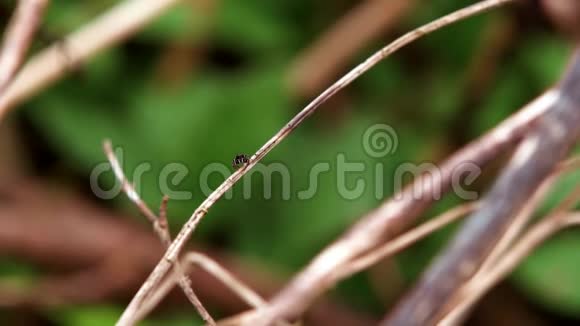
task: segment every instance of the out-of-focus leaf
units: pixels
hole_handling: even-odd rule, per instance
[[[551,84],[557,81],[563,70],[571,52],[571,48],[569,43],[564,41],[546,37],[539,37],[531,40],[524,45],[521,50],[521,58],[517,61],[530,72],[539,89],[542,89]]]
[[[115,140],[119,145],[123,144],[129,147],[135,147],[135,142],[130,141],[131,136],[127,133],[123,125],[114,114],[110,115],[103,113],[116,105],[97,100],[89,101],[91,94],[80,95],[84,91],[70,82],[59,86],[59,90],[54,90],[37,99],[38,107],[30,108],[31,116],[46,132],[48,136],[48,141],[68,157],[71,163],[75,163],[84,168],[90,169],[98,162],[102,161],[105,157],[102,150],[102,140],[109,138]],[[72,96],[66,94],[77,94]]]
[[[262,57],[265,53],[270,53],[269,58],[272,53],[278,53],[282,50],[288,49],[294,38],[292,31],[286,26],[273,18],[268,10],[270,6],[265,6],[256,1],[235,0],[231,1],[223,2],[217,17],[218,24],[216,27],[217,37],[224,43],[236,48],[243,49],[252,53],[257,57]]]
[[[510,114],[515,112],[531,99],[527,95],[525,84],[522,83],[522,77],[518,75],[517,70],[510,69],[506,68],[497,83],[492,92],[487,98],[482,109],[478,110],[476,118],[473,119],[475,132],[473,136],[477,136],[490,129],[498,123],[507,118]]]

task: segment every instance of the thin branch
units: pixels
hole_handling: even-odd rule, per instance
[[[111,165],[117,179],[121,182],[122,188],[128,197],[150,221],[153,225],[155,232],[165,247],[169,247],[171,243],[171,239],[166,216],[167,203],[169,199],[166,195],[163,199],[160,210],[160,217],[157,217],[141,198],[124,174],[120,164],[115,155],[110,141],[106,140],[103,144],[103,149]],[[188,277],[183,272],[180,265],[177,261],[174,267],[176,277],[181,288],[186,296],[199,313],[206,323],[210,325],[215,325],[215,322],[203,305],[191,287],[191,283]]]
[[[0,53],[0,96],[2,96],[6,88],[10,83],[22,63],[31,44],[35,33],[39,26],[44,12],[48,4],[48,0],[20,0],[7,29],[3,44]]]
[[[383,323],[391,325],[417,325],[430,324],[437,320],[443,308],[462,286],[475,274],[513,222],[515,212],[519,211],[541,183],[555,168],[559,161],[567,155],[580,135],[580,111],[577,105],[580,101],[580,50],[574,54],[570,69],[566,71],[557,92],[557,99],[545,115],[541,117],[518,147],[510,162],[485,198],[483,207],[471,216],[445,252],[427,271],[414,289]]]
[[[62,40],[44,50],[32,58],[23,68],[12,83],[0,97],[0,122],[11,108],[37,93],[69,72],[71,66],[76,66],[102,51],[126,39],[140,30],[153,20],[178,3],[180,0],[125,0],[105,13]],[[63,45],[66,49],[66,57],[62,52]]]
[[[353,81],[365,72],[397,50],[429,33],[458,21],[498,6],[512,2],[515,0],[486,0],[452,13],[404,35],[379,51],[360,64],[332,85],[309,104],[250,158],[248,162],[229,177],[198,207],[183,227],[162,259],[142,286],[124,312],[117,324],[122,325],[129,325],[132,317],[147,296],[159,286],[161,280],[167,273],[171,266],[176,260],[180,252],[199,222],[207,213],[211,206],[228,190],[250,169],[268,153],[303,121],[328,99]],[[351,254],[342,254],[340,258],[342,264],[349,259]],[[328,273],[327,267],[323,268]],[[510,132],[507,136],[512,136]],[[356,255],[361,252],[355,252]]]
[[[166,222],[163,226],[160,220],[140,197],[140,196],[126,177],[118,160],[113,150],[110,140],[105,140],[103,143],[103,149],[116,177],[121,184],[122,189],[127,196],[129,200],[131,200],[139,210],[151,223],[155,232],[164,245],[168,246],[171,242],[169,231]]]

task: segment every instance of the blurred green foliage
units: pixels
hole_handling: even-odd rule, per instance
[[[101,145],[107,137],[123,150],[123,166],[129,177],[139,163],[149,162],[152,170],[145,174],[140,188],[143,198],[154,207],[160,203],[159,173],[166,164],[177,161],[188,167],[189,173],[185,180],[171,189],[194,192],[191,200],[170,202],[171,222],[175,231],[205,197],[199,188],[198,176],[207,164],[218,162],[227,166],[237,153],[252,154],[300,109],[305,100],[292,95],[285,83],[288,69],[293,59],[348,9],[355,2],[337,1],[336,8],[322,13],[314,2],[293,0],[271,2],[254,0],[221,1],[211,14],[200,14],[187,2],[174,9],[126,44],[103,53],[29,103],[24,112],[68,168],[88,178],[93,167],[105,160]],[[233,199],[220,201],[196,231],[195,241],[226,241],[227,249],[240,255],[260,259],[291,275],[358,218],[380,202],[373,194],[374,169],[349,176],[347,182],[352,188],[357,178],[363,178],[368,184],[363,196],[355,200],[344,200],[336,190],[336,157],[342,152],[350,162],[362,162],[371,167],[384,163],[385,198],[392,194],[393,170],[401,163],[440,160],[455,146],[453,130],[460,124],[467,126],[465,138],[471,139],[493,126],[557,80],[571,48],[566,42],[541,29],[522,33],[507,55],[500,60],[497,75],[478,106],[463,109],[468,67],[477,56],[484,29],[505,16],[495,13],[475,18],[437,32],[382,63],[342,93],[345,104],[332,103],[322,108],[265,159],[265,163],[281,162],[291,171],[292,194],[306,188],[311,167],[318,162],[329,162],[332,171],[321,176],[317,194],[310,200],[281,200],[280,180],[275,178],[273,199],[264,199],[261,179],[252,180],[252,199],[241,198],[242,184],[235,185]],[[546,244],[516,272],[514,279],[534,299],[562,312],[580,317],[580,278],[574,276],[580,266],[579,233],[569,232]],[[116,1],[87,2],[54,1],[44,27],[54,35],[63,35],[86,22]],[[399,256],[398,261],[406,282],[411,283],[445,241],[450,229],[420,243]],[[397,152],[385,158],[377,159],[367,156],[361,144],[363,132],[375,123],[386,123],[396,129],[399,141]],[[190,58],[198,63],[188,71],[182,71],[179,82],[168,82],[160,76],[160,58],[174,45],[200,49],[202,58]],[[338,287],[337,293],[360,309],[382,313],[382,305],[363,274]],[[119,307],[72,308],[57,318],[61,325],[111,325],[119,313]],[[422,4],[396,29],[403,32],[471,2],[438,0]],[[352,66],[397,35],[393,33],[371,44],[351,61]],[[440,212],[459,202],[449,196],[432,211]],[[169,317],[163,324],[190,324],[192,320]],[[552,205],[566,193],[558,188],[548,204]],[[569,185],[578,184],[580,174],[565,177]],[[132,207],[126,199],[117,199],[119,206]],[[211,186],[216,187],[222,179],[213,177]],[[103,184],[110,185],[113,179],[110,172]]]

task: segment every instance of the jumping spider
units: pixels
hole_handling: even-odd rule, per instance
[[[232,163],[232,167],[234,168],[238,168],[244,165],[249,162],[249,158],[247,155],[243,154],[237,154],[233,160]]]

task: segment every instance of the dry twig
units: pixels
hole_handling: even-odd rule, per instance
[[[123,190],[129,198],[149,220],[153,225],[155,231],[164,246],[169,247],[171,243],[171,239],[166,216],[167,203],[169,198],[165,195],[163,199],[160,210],[160,217],[156,216],[141,198],[124,174],[122,168],[113,151],[111,142],[107,140],[103,145],[104,151],[111,165],[116,177],[121,184]],[[186,296],[196,309],[205,322],[211,325],[215,325],[215,322],[203,305],[191,287],[191,282],[187,276],[183,271],[179,262],[176,262],[174,267],[176,277],[181,288]]]
[[[2,96],[7,86],[9,85],[24,59],[32,41],[34,35],[40,24],[44,11],[48,4],[48,0],[20,0],[7,29],[3,44],[0,53],[0,97]]]
[[[404,35],[379,51],[360,64],[332,85],[309,104],[250,158],[249,162],[235,172],[222,183],[196,210],[180,232],[159,263],[137,293],[119,320],[117,325],[129,325],[138,308],[149,294],[158,287],[162,278],[166,275],[168,271],[199,222],[207,213],[208,209],[250,169],[323,103],[362,74],[397,50],[427,34],[458,21],[501,5],[515,1],[513,0],[486,0],[452,13]],[[283,308],[284,300],[280,302],[275,300],[266,310],[264,324],[271,324],[277,317],[282,310],[296,309],[293,307]],[[339,266],[361,253],[359,245],[355,244],[352,252],[342,251],[338,254],[334,251],[323,255],[331,256],[332,260],[336,259]],[[501,129],[502,135],[499,143],[509,143],[513,133],[504,134],[507,130]],[[312,299],[321,292],[317,292],[313,295],[297,296],[298,300],[305,299],[304,303],[309,305]],[[327,260],[324,256],[322,271],[315,271],[316,276],[322,272],[327,276],[330,271],[327,265]],[[531,117],[526,113],[525,121]],[[385,230],[383,225],[379,230]],[[494,145],[499,142],[491,141]],[[484,148],[490,149],[486,144]],[[299,291],[304,293],[304,288]],[[367,248],[368,243],[362,249]],[[493,150],[498,150],[494,146]],[[379,241],[375,238],[375,243]]]

